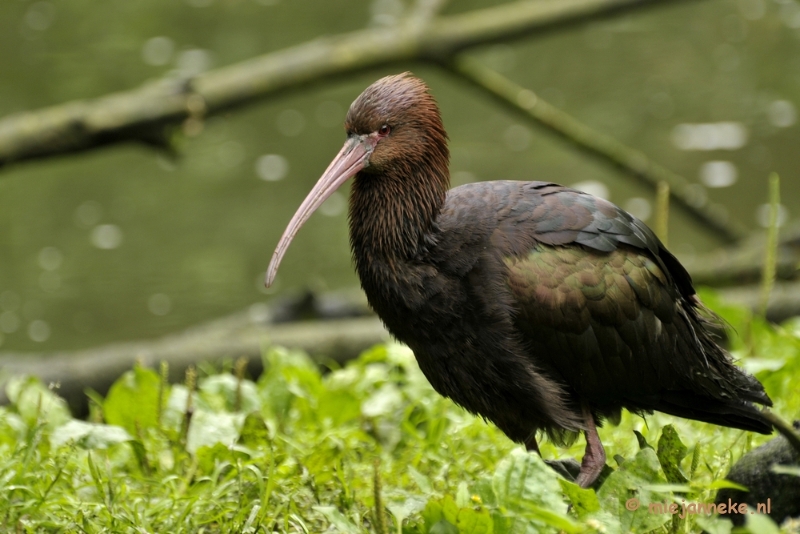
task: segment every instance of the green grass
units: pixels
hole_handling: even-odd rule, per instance
[[[657,501],[711,502],[732,461],[769,438],[656,414],[646,420],[626,414],[619,426],[600,429],[613,472],[598,493],[580,488],[560,478],[535,455],[527,454],[495,428],[433,393],[407,347],[377,346],[346,366],[323,374],[304,354],[275,347],[264,354],[266,372],[255,382],[242,377],[236,369],[201,369],[183,384],[167,385],[159,371],[137,367],[119,378],[104,399],[93,393],[90,421],[74,420],[57,394],[33,379],[17,376],[4,381],[11,404],[0,408],[0,532],[261,532],[428,533],[643,532],[730,532],[730,524],[705,515],[678,517],[647,513],[647,503]],[[795,384],[800,373],[800,320],[774,328],[740,310],[723,307],[709,294],[703,296],[740,332],[732,341],[734,352],[762,380],[776,403],[775,411],[790,420],[800,414],[800,394]],[[583,440],[567,450],[542,444],[544,458],[582,457]],[[642,507],[633,513],[624,507],[632,496],[640,500]],[[752,532],[775,527],[763,516]]]

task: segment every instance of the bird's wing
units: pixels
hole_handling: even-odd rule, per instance
[[[492,251],[499,251],[506,268],[507,285],[515,306],[515,322],[537,364],[555,370],[577,395],[597,406],[608,406],[610,411],[623,406],[636,410],[657,410],[725,425],[764,430],[762,421],[750,421],[755,409],[740,400],[770,403],[762,387],[754,378],[735,367],[710,334],[688,273],[642,222],[607,201],[555,184],[536,182],[495,182],[493,187],[496,224],[488,237]]]
[[[496,229],[493,239],[505,239],[499,236],[507,236],[508,242],[504,249],[514,256],[524,256],[536,245],[581,245],[587,249],[601,253],[611,253],[626,245],[648,256],[656,264],[671,286],[675,287],[685,298],[694,294],[690,275],[644,223],[610,202],[579,191],[555,184],[543,182],[502,182],[506,187],[516,191],[516,199],[508,217],[503,217]]]

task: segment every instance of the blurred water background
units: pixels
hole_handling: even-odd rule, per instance
[[[351,266],[346,223],[346,188],[333,196],[302,230],[283,263],[275,288],[263,288],[263,273],[286,222],[344,141],[342,122],[349,103],[374,79],[402,69],[395,67],[319,84],[206,121],[199,136],[181,139],[178,160],[142,147],[121,146],[0,169],[0,350],[43,350],[87,347],[111,341],[157,336],[261,302],[285,290],[348,288],[358,283]],[[611,135],[694,181],[697,199],[723,203],[729,215],[755,230],[764,225],[768,174],[774,170],[782,175],[782,219],[800,215],[800,166],[797,122],[800,103],[800,3],[796,0],[709,0],[667,4],[541,36],[473,50],[474,56],[598,130]],[[95,1],[5,0],[0,3],[0,116],[132,88],[150,79],[197,73],[326,35],[395,23],[411,0],[179,0]],[[451,140],[453,185],[488,179],[552,180],[605,196],[646,221],[653,212],[654,193],[499,108],[481,94],[429,65],[405,65],[427,81],[439,101]],[[670,246],[681,258],[704,252],[722,243],[673,208],[670,223]],[[445,15],[496,4],[487,0],[462,0],[448,4]]]

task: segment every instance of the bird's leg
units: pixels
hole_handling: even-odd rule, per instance
[[[585,433],[586,443],[585,454],[581,463],[580,472],[575,481],[578,485],[584,488],[590,487],[596,480],[602,471],[606,461],[606,457],[604,449],[599,437],[591,411],[587,405],[583,405],[582,409],[582,413],[586,427]]]
[[[535,432],[533,432],[525,441],[524,443],[528,452],[535,451],[540,457],[542,456],[540,451],[536,437]]]

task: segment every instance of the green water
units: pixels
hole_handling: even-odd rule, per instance
[[[341,121],[352,98],[378,77],[407,67],[426,79],[440,102],[453,153],[454,184],[486,179],[540,179],[567,183],[604,182],[616,204],[636,207],[652,201],[652,193],[539,129],[528,127],[477,92],[431,66],[409,65],[362,74],[279,97],[206,122],[201,135],[181,141],[182,156],[176,162],[143,147],[125,146],[0,169],[0,351],[68,349],[165,334],[273,297],[262,288],[263,271],[287,221],[343,141]],[[696,182],[706,161],[731,161],[739,173],[733,186],[705,190],[710,200],[724,204],[732,217],[755,229],[757,207],[765,201],[767,173],[775,169],[783,177],[783,202],[790,218],[800,214],[800,166],[797,161],[798,126],[789,113],[800,106],[800,4],[793,2],[708,0],[649,9],[543,36],[473,51],[478,58],[597,129],[614,136]],[[221,66],[328,34],[355,30],[385,18],[402,2],[232,0],[63,2],[0,1],[0,116],[133,87],[174,70]],[[276,292],[305,288],[326,289],[357,285],[348,250],[344,196],[339,196],[303,228],[281,267]],[[747,127],[748,139],[739,150],[683,151],[672,142],[676,125],[735,121]],[[672,210],[671,248],[685,256],[719,245],[711,235]],[[448,15],[491,2],[450,2]],[[284,160],[289,168],[281,180],[268,181],[259,176],[279,177]]]

